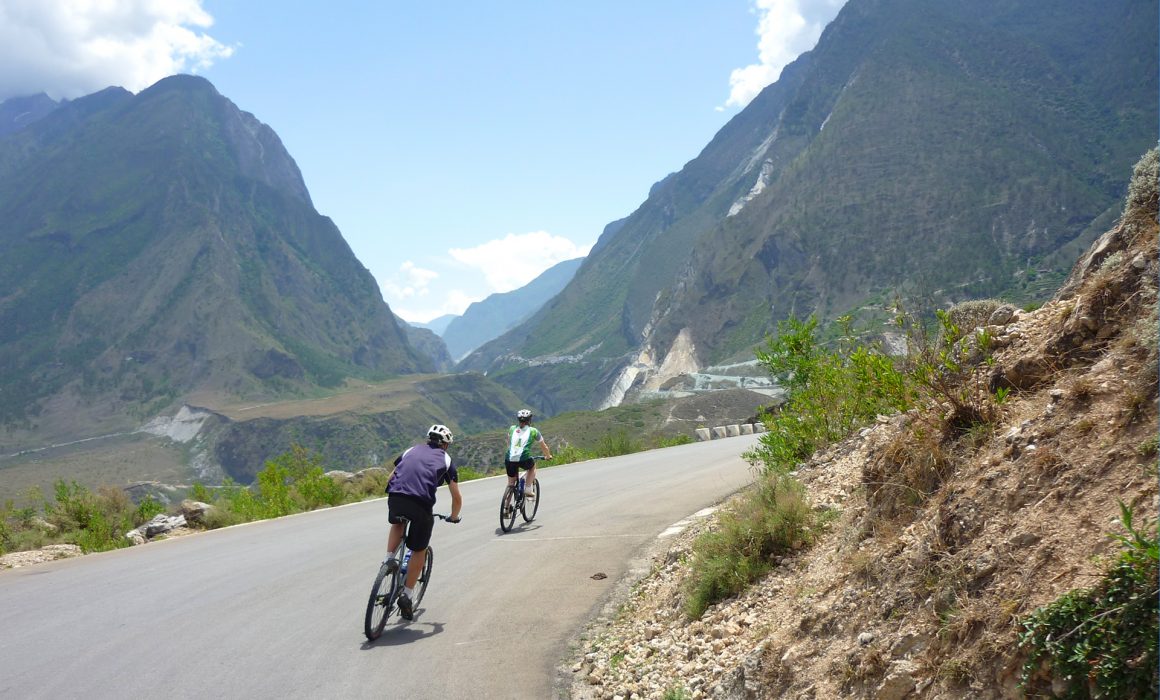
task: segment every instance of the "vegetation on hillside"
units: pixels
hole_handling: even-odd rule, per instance
[[[227,478],[223,484],[212,486],[196,482],[188,493],[190,499],[210,506],[197,522],[187,523],[194,529],[212,529],[382,497],[391,469],[373,466],[353,474],[330,469],[323,454],[293,442],[287,451],[265,462],[249,486]],[[59,481],[55,487],[54,499],[48,501],[36,490],[18,507],[9,499],[0,508],[0,554],[35,549],[54,544],[76,544],[86,553],[130,546],[125,534],[160,514],[180,512],[148,496],[135,505],[123,489],[104,485],[93,491],[75,482]],[[692,442],[688,435],[631,436],[625,428],[599,434],[583,447],[562,441],[554,452],[554,462],[541,464],[541,468]],[[496,474],[496,469],[465,464],[459,467],[460,482]],[[564,420],[582,420],[579,415]]]
[[[791,390],[788,404],[767,419],[768,430],[748,458],[761,469],[756,485],[722,516],[716,528],[698,538],[687,583],[685,609],[690,618],[697,618],[712,604],[737,594],[772,569],[780,557],[806,547],[834,513],[813,511],[793,472],[801,461],[873,421],[877,415],[921,407],[908,434],[888,447],[877,461],[866,469],[864,484],[874,518],[883,521],[912,517],[954,469],[947,442],[971,441],[989,433],[1008,395],[1008,388],[988,389],[967,366],[991,364],[986,330],[967,335],[952,321],[953,313],[939,313],[940,332],[935,342],[919,325],[908,326],[913,343],[906,360],[893,359],[846,337],[836,350],[823,349],[815,343],[816,321],[787,320],[759,358]],[[1124,549],[1096,585],[1075,590],[1020,620],[1020,641],[1027,655],[1023,680],[1028,687],[1041,685],[1044,678],[1063,679],[1066,697],[1147,697],[1157,689],[1157,640],[1160,636],[1157,525],[1154,518],[1135,528],[1132,509],[1121,503],[1125,535],[1116,535]],[[995,304],[974,304],[973,308],[994,308]],[[1155,440],[1148,448],[1155,455]]]
[[[15,507],[10,500],[0,507],[0,554],[35,549],[52,544],[76,544],[86,552],[95,552],[129,546],[131,542],[124,535],[166,509],[151,497],[134,504],[123,488],[101,487],[94,492],[76,483],[61,480],[56,483],[52,500],[46,500],[37,493],[25,506]]]
[[[883,414],[908,409],[915,399],[915,382],[887,354],[857,342],[848,325],[836,349],[827,349],[817,342],[817,318],[801,321],[793,317],[779,324],[779,331],[756,356],[788,392],[788,402],[765,420],[768,431],[762,434],[759,446],[745,456],[759,469],[757,486],[733,510],[725,514],[720,528],[703,536],[695,545],[695,557],[688,587],[687,614],[696,619],[709,605],[739,592],[769,571],[777,558],[807,546],[830,516],[811,511],[802,488],[792,474],[802,460]]]
[[[757,487],[695,544],[686,590],[686,612],[695,617],[715,602],[738,593],[819,532],[817,518],[835,515],[832,511],[811,512],[794,494],[793,470],[882,413],[902,412],[862,464],[858,511],[842,520],[850,529],[830,551],[845,559],[835,574],[851,591],[921,630],[936,616],[938,628],[921,658],[927,672],[956,692],[988,688],[1020,661],[1022,693],[1060,697],[1155,697],[1158,681],[1158,530],[1155,518],[1138,519],[1134,505],[1154,504],[1156,471],[1157,292],[1155,278],[1157,231],[1157,150],[1151,150],[1135,168],[1123,217],[1080,261],[1050,307],[1004,331],[1001,317],[1015,311],[994,301],[971,302],[939,313],[929,326],[901,314],[899,321],[910,342],[907,356],[893,359],[854,341],[823,349],[813,341],[814,322],[788,321],[761,359],[792,390],[786,407],[768,419],[769,430],[750,457],[763,473]],[[1057,521],[1076,529],[1061,535],[1070,547],[1099,513],[1109,493],[1120,499],[1119,555],[1094,560],[1104,568],[1092,581],[1078,576],[1075,557],[1048,582],[1034,577],[1053,556],[1051,545],[1022,551]],[[886,664],[885,650],[872,645],[847,652],[851,668],[843,692],[872,691]],[[989,518],[1036,522],[1006,543],[983,536]],[[1060,594],[1052,584],[1066,574],[1083,585]],[[869,611],[854,623],[872,629],[880,621]],[[1030,593],[1039,597],[1035,607],[1023,608]],[[799,523],[797,531],[784,528],[785,520]],[[785,501],[768,497],[779,489]],[[1010,655],[1017,638],[1019,657]]]
[[[1120,553],[1095,585],[1071,591],[1021,621],[1020,643],[1027,655],[1022,678],[1023,687],[1029,689],[1054,675],[1065,680],[1066,691],[1057,697],[1076,699],[1093,697],[1124,698],[1155,697],[1160,685],[1158,645],[1160,610],[1159,548],[1155,522],[1147,522],[1138,530],[1133,523],[1133,509],[1121,503],[1121,522],[1127,534],[1113,536],[1121,545]]]

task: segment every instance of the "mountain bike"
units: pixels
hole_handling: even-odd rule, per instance
[[[514,525],[517,512],[521,514],[525,522],[531,522],[538,511],[542,493],[538,477],[530,486],[535,498],[528,499],[525,492],[526,488],[525,477],[521,476],[515,485],[506,486],[500,505],[500,520],[501,530],[506,533],[510,531]],[[545,460],[545,456],[534,456],[534,460]]]
[[[380,636],[404,588],[411,551],[406,545],[411,523],[409,519],[402,518],[405,524],[404,533],[397,547],[383,560],[377,573],[367,605],[364,623],[364,632],[368,640],[373,641]],[[433,548],[428,546],[424,567],[416,584],[413,607],[417,608],[423,597],[429,583],[433,566]],[[449,520],[449,515],[434,513],[434,517],[444,520]]]

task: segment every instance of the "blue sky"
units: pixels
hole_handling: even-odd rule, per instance
[[[390,307],[408,321],[426,321],[446,313],[461,313],[471,301],[522,286],[556,262],[586,254],[607,223],[632,213],[644,200],[651,185],[695,157],[719,129],[792,59],[811,47],[845,0],[633,0],[448,2],[249,0],[0,0],[0,99],[44,91],[56,98],[81,96],[114,84],[136,92],[167,75],[185,71],[205,76],[224,95],[274,129],[298,164],[319,212],[333,219],[358,258],[374,274]]]

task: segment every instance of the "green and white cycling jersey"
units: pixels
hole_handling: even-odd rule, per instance
[[[508,460],[512,462],[518,462],[532,458],[530,448],[532,444],[540,441],[542,437],[538,429],[532,426],[520,427],[515,425],[509,427],[509,443]]]

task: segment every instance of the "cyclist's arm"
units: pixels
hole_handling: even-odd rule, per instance
[[[457,520],[462,506],[462,497],[460,491],[458,481],[449,481],[448,488],[452,498],[452,506],[450,516],[452,520]]]
[[[546,442],[541,434],[539,438],[539,444],[541,449],[543,453],[547,459],[551,460],[552,458],[551,452]]]

